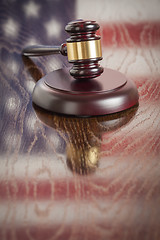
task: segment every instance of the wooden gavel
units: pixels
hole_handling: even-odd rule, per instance
[[[70,33],[70,38],[67,39],[66,43],[64,43],[59,46],[45,46],[39,45],[26,47],[23,51],[22,54],[26,56],[39,56],[55,54],[61,54],[68,57],[68,62],[74,64],[70,70],[70,74],[76,79],[93,78],[100,76],[103,71],[103,67],[99,65],[98,61],[102,60],[102,56],[100,36],[96,35],[96,31],[101,27],[94,21],[87,21],[79,20],[77,21],[73,21],[67,24],[65,28],[66,32]]]
[[[25,48],[21,53],[25,56],[40,56],[59,53],[65,56],[67,55],[69,63],[74,65],[70,68],[64,68],[53,71],[49,73],[39,80],[35,86],[32,96],[32,101],[37,105],[47,110],[58,113],[63,114],[79,116],[93,116],[109,114],[122,111],[135,105],[138,104],[138,92],[134,82],[128,79],[121,73],[115,70],[101,67],[98,61],[102,60],[102,55],[100,37],[96,35],[96,31],[99,29],[99,25],[94,21],[87,21],[80,20],[76,21],[72,21],[66,25],[65,30],[71,35],[61,46],[30,46]]]

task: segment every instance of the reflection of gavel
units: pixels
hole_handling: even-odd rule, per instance
[[[68,56],[68,61],[73,64],[72,69],[64,68],[51,72],[38,81],[34,89],[32,99],[35,104],[47,110],[57,113],[80,116],[93,116],[109,114],[122,111],[135,105],[138,104],[138,92],[134,83],[126,78],[124,75],[117,71],[110,69],[101,67],[98,62],[102,59],[102,55],[100,37],[96,35],[96,31],[99,29],[99,25],[94,21],[87,21],[79,20],[68,23],[65,29],[71,36],[67,39],[67,43],[57,47],[41,46],[30,46],[25,48],[21,53],[25,56],[38,56],[59,53]]]
[[[39,56],[53,54],[61,53],[63,55],[68,55],[68,61],[73,64],[73,66],[70,71],[70,73],[73,77],[77,79],[86,78],[92,78],[97,77],[103,72],[103,68],[97,62],[102,59],[102,55],[100,37],[95,34],[98,29],[99,29],[99,25],[94,21],[84,21],[80,20],[71,22],[66,25],[65,30],[70,34],[70,38],[67,39],[67,43],[60,46],[32,46],[26,47],[23,51],[23,55],[28,56]]]
[[[119,128],[128,123],[134,116],[137,110],[137,107],[129,109],[124,112],[109,115],[97,118],[72,118],[61,116],[55,115],[41,109],[34,105],[35,111],[38,117],[44,124],[53,128],[59,133],[62,137],[67,136],[66,143],[66,161],[67,165],[72,172],[80,174],[89,174],[95,172],[99,164],[101,149],[102,133],[104,132],[106,133],[110,131],[114,131]]]

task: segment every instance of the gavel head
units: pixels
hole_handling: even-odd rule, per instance
[[[77,20],[79,21],[74,21],[70,22],[66,25],[65,30],[70,34],[70,38],[67,39],[67,49],[68,61],[73,64],[72,68],[70,69],[70,73],[74,78],[79,79],[88,79],[98,77],[103,72],[103,68],[99,65],[98,61],[102,60],[102,55],[100,38],[101,37],[96,35],[96,31],[99,29],[99,25],[94,21],[89,21]]]

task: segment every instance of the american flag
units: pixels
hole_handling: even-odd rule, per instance
[[[145,201],[145,211],[143,207],[145,198],[153,200],[151,196],[156,197],[156,193],[148,190],[151,185],[155,190],[160,184],[154,180],[159,178],[160,130],[159,118],[160,94],[160,57],[159,53],[160,47],[160,1],[156,0],[149,1],[141,0],[130,1],[124,0],[118,1],[92,0],[48,0],[44,1],[32,0],[1,0],[0,5],[0,94],[1,98],[0,111],[1,115],[0,124],[1,133],[0,138],[0,239],[70,239],[120,239],[116,235],[124,239],[129,230],[133,239],[158,239],[160,232],[146,232],[150,222],[147,217],[152,215],[152,210]],[[120,71],[136,83],[140,96],[140,105],[133,120],[126,125],[109,133],[103,131],[100,141],[101,147],[101,159],[96,173],[90,177],[76,176],[67,169],[65,155],[68,134],[49,127],[41,123],[33,109],[31,96],[35,83],[33,78],[21,59],[21,52],[24,47],[31,44],[58,45],[66,41],[68,35],[64,30],[66,24],[70,21],[76,19],[87,19],[96,20],[101,27],[99,31],[102,41],[103,59],[100,65]],[[60,56],[48,56],[34,59],[43,76],[51,71],[68,65],[67,58]],[[159,211],[154,211],[151,228],[155,229],[154,220],[159,222]],[[127,224],[128,213],[131,213],[130,222],[133,226],[132,230]],[[137,218],[141,218],[141,223],[136,230]],[[141,217],[138,213],[137,208],[144,211]],[[151,173],[149,178],[145,179],[147,173]],[[126,197],[126,191],[129,195],[128,203]],[[101,196],[99,189],[104,191]],[[139,160],[143,154],[143,161]],[[139,188],[138,196],[136,189]]]

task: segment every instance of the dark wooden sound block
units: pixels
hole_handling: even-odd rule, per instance
[[[63,114],[81,116],[92,116],[109,114],[121,111],[130,108],[138,103],[138,93],[137,89],[135,85],[132,81],[126,79],[124,75],[119,72],[109,69],[105,68],[103,74],[96,79],[92,79],[76,80],[69,74],[69,68],[64,68],[52,72],[48,74],[38,81],[34,89],[33,94],[33,102],[37,105],[47,110]]]

